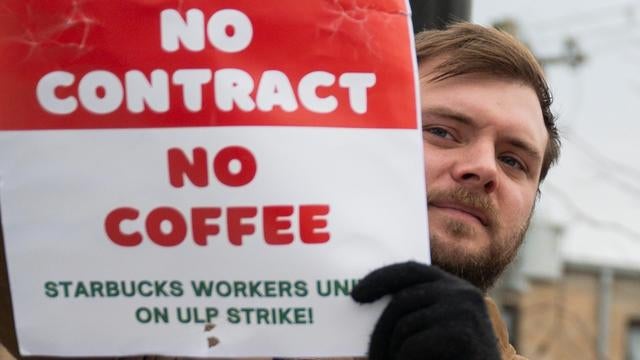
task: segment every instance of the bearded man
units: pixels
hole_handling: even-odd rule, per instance
[[[559,155],[560,141],[551,107],[551,96],[541,68],[529,50],[510,35],[477,25],[460,23],[443,30],[426,31],[415,36],[419,66],[429,227],[433,267],[412,262],[392,265],[375,271],[363,279],[351,294],[357,302],[368,303],[390,294],[391,301],[379,319],[371,337],[369,359],[522,359],[509,344],[505,327],[492,300],[483,297],[516,254],[526,232],[537,197],[540,184]]]
[[[527,229],[541,183],[559,156],[560,141],[551,109],[551,96],[541,68],[527,48],[507,34],[477,25],[460,23],[443,30],[426,31],[415,36],[419,66],[430,239],[433,266],[415,263],[396,264],[374,271],[362,280],[353,291],[352,296],[357,302],[368,303],[388,295],[392,298],[373,330],[369,350],[369,359],[454,359],[459,360],[522,359],[508,342],[505,326],[499,318],[496,306],[484,295],[515,255]],[[13,326],[10,316],[5,316],[0,327],[0,341],[17,355]],[[0,273],[0,306],[9,315],[10,303],[5,268]],[[0,356],[10,357],[0,345]]]

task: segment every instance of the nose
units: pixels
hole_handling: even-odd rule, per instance
[[[461,185],[475,191],[481,191],[488,194],[493,192],[497,189],[498,183],[498,173],[495,150],[491,144],[478,144],[475,146],[469,146],[452,168],[452,175],[455,181]]]

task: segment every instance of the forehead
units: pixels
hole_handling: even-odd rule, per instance
[[[533,147],[542,155],[548,140],[548,136],[538,98],[534,90],[520,81],[486,74],[466,74],[438,81],[433,80],[435,69],[440,62],[439,58],[422,62],[419,67],[422,109],[424,115],[434,110],[446,110],[460,115],[470,120],[473,125],[480,128],[488,127],[496,130],[497,135],[526,142]]]

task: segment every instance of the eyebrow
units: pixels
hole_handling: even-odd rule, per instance
[[[434,107],[422,111],[422,117],[423,121],[428,115],[433,115],[450,119],[465,125],[472,125],[474,122],[472,118],[462,113],[446,107]]]
[[[438,107],[429,108],[422,111],[422,118],[423,120],[428,117],[433,115],[446,118],[467,126],[474,125],[474,121],[472,117],[447,107],[442,107],[438,106]],[[542,155],[530,143],[518,138],[510,137],[505,140],[508,144],[519,149],[524,152],[530,157],[537,161],[541,161]]]
[[[508,138],[507,141],[511,146],[518,148],[522,151],[524,152],[530,157],[539,162],[542,158],[541,154],[536,150],[529,144],[519,139],[513,138]]]

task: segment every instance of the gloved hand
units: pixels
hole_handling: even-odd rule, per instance
[[[485,305],[482,293],[475,287],[469,283],[436,267],[412,262],[407,262],[384,267],[370,273],[356,285],[351,294],[352,298],[359,303],[373,302],[386,295],[391,295],[391,301],[381,315],[371,336],[369,350],[369,360],[453,359],[458,360],[500,360],[500,354],[497,347],[497,341]]]

